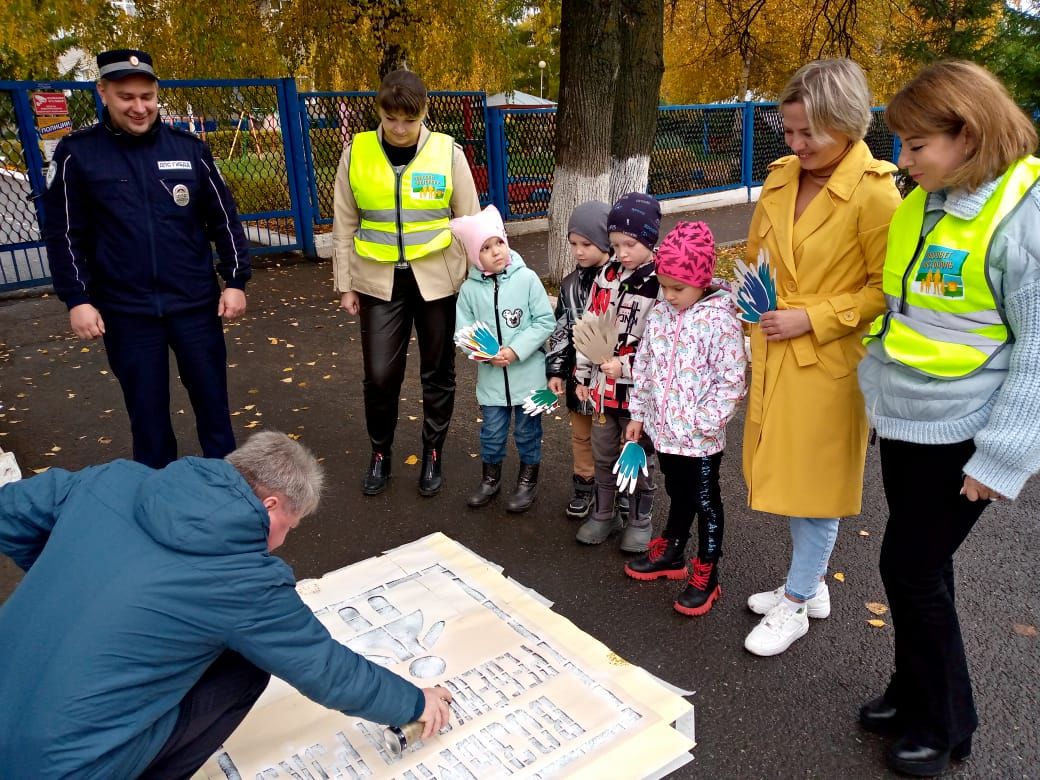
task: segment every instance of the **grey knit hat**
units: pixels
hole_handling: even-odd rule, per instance
[[[572,212],[568,224],[568,236],[573,233],[582,236],[602,251],[609,253],[611,249],[608,236],[607,224],[610,208],[608,204],[593,200],[578,205]]]

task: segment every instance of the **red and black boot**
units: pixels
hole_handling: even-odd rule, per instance
[[[691,616],[699,616],[707,613],[711,608],[713,604],[721,595],[721,588],[718,582],[718,561],[702,561],[698,558],[691,559],[692,573],[685,588],[679,595],[674,604],[675,610],[683,614]]]
[[[664,577],[675,580],[687,578],[688,574],[684,552],[686,541],[661,537],[650,539],[647,552],[626,564],[624,570],[628,576],[638,580],[647,581]]]

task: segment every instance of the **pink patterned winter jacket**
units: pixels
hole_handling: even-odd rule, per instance
[[[746,356],[742,329],[729,293],[721,289],[709,290],[709,294],[685,310],[679,311],[666,301],[659,301],[651,312],[633,364],[634,389],[630,397],[629,411],[633,420],[640,421],[658,451],[690,457],[704,457],[723,450],[725,446],[725,429],[745,391]]]

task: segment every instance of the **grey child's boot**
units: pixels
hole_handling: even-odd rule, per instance
[[[646,552],[653,532],[652,523],[652,510],[654,495],[654,489],[644,491],[640,491],[634,494],[630,501],[629,519],[620,543],[620,549],[625,552],[638,553]]]
[[[597,482],[595,486],[596,492],[595,511],[579,528],[575,538],[581,543],[593,545],[602,543],[612,535],[623,529],[623,523],[615,508],[616,487],[612,484],[605,484]]]

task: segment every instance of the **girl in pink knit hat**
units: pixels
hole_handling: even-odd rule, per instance
[[[639,580],[684,579],[688,582],[673,604],[684,615],[705,615],[722,592],[718,582],[718,562],[721,557],[724,519],[719,483],[719,468],[725,444],[725,428],[745,390],[746,357],[742,329],[730,294],[713,281],[715,254],[713,235],[703,222],[679,222],[656,251],[656,270],[662,296],[651,312],[633,364],[634,389],[629,402],[630,419],[625,438],[637,442],[644,431],[653,442],[672,507],[662,536],[650,540],[648,552],[625,565],[626,575]],[[685,550],[695,517],[698,523],[698,552],[687,569]]]

